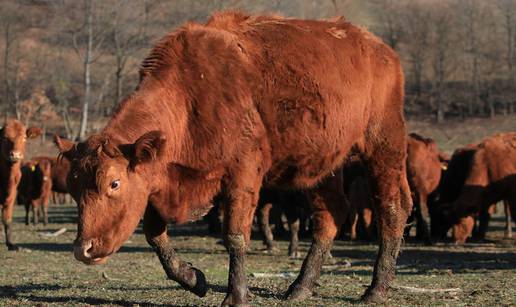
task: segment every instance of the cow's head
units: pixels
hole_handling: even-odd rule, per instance
[[[0,154],[2,158],[13,163],[23,160],[25,152],[25,145],[27,138],[34,138],[40,135],[42,131],[38,128],[32,127],[27,129],[20,121],[11,119],[6,121],[5,125],[0,129]]]
[[[146,175],[147,166],[159,157],[164,145],[164,139],[160,131],[152,131],[143,135],[132,144],[116,144],[109,137],[101,135],[94,135],[84,142],[75,144],[56,136],[54,140],[62,155],[71,162],[71,167],[67,177],[67,183],[70,193],[78,205],[78,230],[77,237],[74,243],[74,254],[76,259],[88,264],[97,264],[105,262],[108,256],[117,251],[133,232],[137,226],[145,210],[150,192],[149,181]]]

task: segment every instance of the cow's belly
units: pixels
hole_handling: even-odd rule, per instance
[[[297,134],[301,137],[306,139],[295,138],[288,140],[283,139],[281,143],[272,144],[272,165],[264,180],[265,185],[272,186],[299,188],[311,187],[341,166],[344,160],[348,155],[353,145],[357,143],[357,137],[353,135],[347,138],[342,135],[330,135],[324,136],[313,132],[309,134]]]

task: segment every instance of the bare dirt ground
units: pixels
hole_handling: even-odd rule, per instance
[[[89,305],[124,305],[212,306],[221,304],[226,289],[228,257],[218,238],[208,236],[205,225],[194,225],[172,228],[169,233],[182,258],[204,271],[211,288],[203,299],[183,290],[174,282],[167,279],[156,256],[148,246],[139,228],[119,252],[111,257],[107,264],[100,266],[86,266],[74,260],[71,250],[76,230],[75,219],[76,211],[73,205],[51,207],[50,214],[51,223],[47,226],[24,226],[22,207],[18,206],[15,215],[15,240],[23,249],[18,252],[8,252],[1,238],[0,250],[0,306],[37,305],[41,306],[54,305],[84,306]],[[400,257],[396,285],[429,289],[448,288],[460,288],[456,293],[412,293],[404,289],[392,289],[388,305],[399,306],[487,306],[516,305],[516,239],[503,239],[503,217],[497,216],[491,224],[487,242],[454,246],[441,243],[436,246],[429,247],[406,242]],[[338,306],[358,304],[358,299],[370,282],[373,264],[377,249],[376,244],[336,241],[333,251],[333,258],[326,265],[313,298],[295,304],[284,301],[280,297],[295,277],[252,277],[252,273],[274,273],[297,272],[303,260],[291,260],[286,256],[287,242],[279,242],[280,252],[276,254],[263,253],[261,240],[258,236],[253,240],[246,264],[249,285],[252,292],[252,306]],[[48,237],[44,235],[66,227],[66,232],[56,237]],[[309,241],[303,241],[301,245],[303,255],[308,251]]]

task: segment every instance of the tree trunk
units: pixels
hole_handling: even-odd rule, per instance
[[[10,41],[9,24],[7,24],[4,33],[4,85],[5,87],[4,92],[4,96],[6,107],[7,107],[5,111],[5,121],[8,117],[9,109],[11,104],[10,99],[10,94],[9,96],[10,91],[9,80],[9,55]]]
[[[81,116],[81,122],[78,139],[80,140],[84,140],[86,135],[87,130],[88,118],[88,110],[90,101],[91,91],[91,71],[90,73],[92,58],[93,32],[92,17],[92,5],[91,0],[87,0],[85,3],[86,24],[87,30],[87,45],[86,52],[84,58],[84,97]]]

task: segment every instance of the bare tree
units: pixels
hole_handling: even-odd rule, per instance
[[[136,9],[134,2],[132,6],[128,4],[133,1],[122,0],[118,0],[113,11],[112,28],[112,44],[115,61],[115,100],[117,103],[123,98],[123,83],[125,75],[126,66],[130,58],[136,53],[141,50],[146,37],[146,32],[149,15],[150,10],[153,8],[153,4],[146,0],[139,1]]]
[[[505,59],[507,64],[508,74],[508,79],[511,80],[514,78],[514,63],[515,59],[514,50],[514,43],[516,22],[515,18],[516,10],[516,4],[514,0],[497,0],[497,6],[499,10],[503,17],[502,22],[502,27],[505,34],[505,39],[506,55]]]
[[[100,20],[98,12],[100,9],[94,6],[100,2],[92,0],[84,0],[82,9],[84,21],[80,28],[73,29],[71,34],[74,51],[83,64],[83,81],[84,91],[81,114],[81,120],[78,138],[82,140],[85,138],[87,131],[89,107],[91,103],[91,67],[101,54],[103,45],[108,28],[104,22]]]
[[[403,10],[404,14],[401,18],[404,20],[403,31],[411,43],[405,45],[411,68],[412,84],[412,89],[416,96],[421,95],[425,64],[428,56],[428,49],[430,28],[430,17],[428,8],[425,8],[426,2],[420,1],[411,1],[407,5]]]
[[[0,5],[0,25],[3,36],[3,67],[4,89],[4,101],[6,108],[5,117],[7,117],[9,111],[19,119],[20,115],[18,105],[20,99],[19,96],[19,70],[21,57],[19,45],[19,35],[22,31],[25,23],[22,16],[20,14],[20,4],[10,2]]]
[[[431,23],[434,27],[431,27],[431,51],[432,55],[433,85],[432,97],[436,106],[436,121],[441,123],[444,119],[445,99],[444,95],[446,82],[449,76],[457,67],[455,52],[454,44],[457,39],[455,28],[453,15],[448,2],[442,2],[431,9]]]

